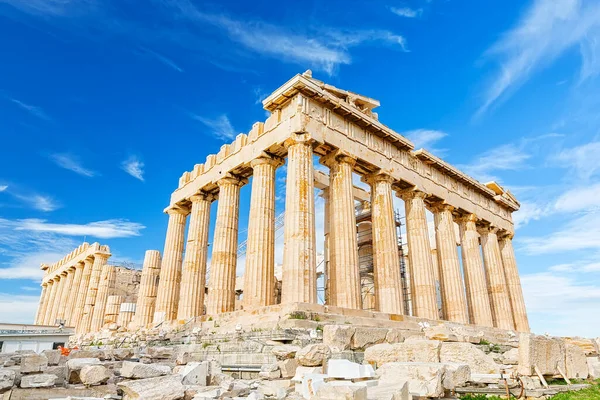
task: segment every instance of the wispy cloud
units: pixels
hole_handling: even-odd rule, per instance
[[[120,238],[125,237],[140,236],[140,231],[146,227],[138,223],[118,219],[93,222],[85,224],[64,224],[50,223],[45,220],[37,219],[25,219],[16,221],[15,231],[22,231],[47,232],[69,236],[90,236],[98,238]]]
[[[423,129],[418,129],[405,132],[402,134],[406,137],[411,141],[412,141],[416,148],[425,148],[429,149],[432,145],[436,143],[448,135],[448,134],[442,131],[437,130]]]
[[[9,321],[13,323],[32,324],[34,321],[35,316],[39,303],[39,295],[19,295],[4,293],[0,293],[0,320],[5,321]]]
[[[493,79],[483,95],[483,102],[476,115],[480,115],[501,98],[506,96],[525,82],[536,71],[551,64],[560,56],[573,47],[580,46],[583,60],[580,74],[582,79],[586,79],[600,72],[600,62],[597,57],[600,46],[600,3],[592,1],[564,0],[535,0],[514,28],[509,31],[485,53],[484,58],[496,60],[500,63],[500,70]]]
[[[0,185],[0,192],[2,192],[6,190],[7,188],[8,190],[8,186],[6,185]]]
[[[79,0],[75,1],[71,0],[0,0],[0,3],[6,3],[29,14],[44,16],[64,17],[68,15],[86,10],[95,5],[95,0]]]
[[[407,7],[391,7],[390,10],[393,13],[399,16],[409,18],[413,18],[420,17],[423,11],[424,10],[420,8],[418,9],[414,9]]]
[[[140,181],[144,181],[144,163],[135,156],[131,156],[121,163],[121,168],[127,173]]]
[[[35,117],[48,121],[52,120],[51,119],[48,115],[42,108],[28,104],[16,99],[12,98],[9,100],[12,102]]]
[[[88,177],[92,177],[98,174],[97,173],[82,166],[80,160],[76,156],[64,153],[54,153],[49,156],[50,159],[62,168],[72,171],[80,175]]]
[[[600,171],[600,163],[598,163],[598,156],[600,153],[600,141],[593,141],[582,145],[562,150],[556,155],[555,159],[560,162],[558,165],[563,165],[575,172],[581,179],[587,180]]]
[[[139,53],[140,54],[149,56],[157,60],[163,64],[179,72],[184,72],[184,70],[180,67],[172,60],[165,56],[147,48],[143,47],[141,47]]]
[[[213,136],[220,140],[231,140],[236,137],[236,132],[233,127],[227,115],[223,114],[213,119],[204,117],[194,113],[190,113],[190,117],[200,122],[208,128],[209,128]]]
[[[495,172],[499,171],[518,170],[524,167],[526,162],[531,156],[531,155],[518,145],[510,143],[502,145],[487,151],[478,156],[474,161],[469,164],[458,166],[468,174],[473,176],[481,181],[486,181],[499,180]]]

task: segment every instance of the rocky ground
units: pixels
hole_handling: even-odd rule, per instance
[[[600,339],[558,338],[525,334],[518,336],[510,332],[491,334],[450,328],[442,325],[433,327],[423,326],[420,332],[396,330],[392,328],[357,327],[346,325],[325,325],[323,332],[307,331],[271,335],[269,339],[258,340],[252,333],[230,335],[196,343],[182,344],[163,338],[162,342],[123,340],[122,336],[108,344],[93,344],[64,356],[57,350],[47,350],[39,354],[28,351],[0,355],[0,399],[7,399],[181,399],[305,399],[312,400],[339,399],[382,399],[405,400],[420,398],[454,398],[462,393],[504,394],[508,390],[518,396],[521,392],[530,399],[544,399],[568,386],[544,386],[552,377],[579,381],[589,378],[600,378]],[[575,390],[585,385],[571,385]]]

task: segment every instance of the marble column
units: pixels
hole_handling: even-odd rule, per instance
[[[74,327],[76,326],[78,316],[76,315],[77,301],[79,295],[82,276],[83,275],[84,263],[80,262],[75,265],[75,269],[72,287],[70,291],[70,306],[71,310],[69,314],[69,318],[67,321],[67,326]]]
[[[118,317],[119,316],[121,303],[125,302],[125,296],[113,295],[112,296],[108,296],[107,301],[106,309],[104,319],[105,323],[108,324],[117,323]],[[149,318],[151,323],[152,315]]]
[[[367,175],[364,179],[371,187],[371,225],[372,233],[374,273],[375,307],[376,311],[394,314],[404,314],[403,299],[403,291],[400,268],[398,235],[394,215],[392,186],[393,180],[389,175],[381,174]]]
[[[60,307],[60,302],[62,295],[62,288],[65,280],[63,279],[62,275],[58,274],[53,279],[55,288],[52,300],[52,305],[50,309],[49,319],[48,324],[51,325],[56,325],[56,320],[58,315],[58,311]]]
[[[154,317],[154,323],[175,320],[177,316],[182,263],[184,247],[185,227],[188,210],[176,207],[167,210],[169,219],[161,267],[159,285],[156,302]]]
[[[301,302],[302,303],[317,303],[316,268],[316,244],[315,221],[313,151],[308,133],[297,133],[285,143],[288,150],[285,217],[284,226],[284,243],[282,281],[282,304]]]
[[[460,232],[461,252],[467,304],[471,324],[490,327],[494,326],[491,309],[490,297],[487,289],[486,280],[482,257],[479,242],[479,235],[476,227],[477,217],[473,214],[467,214],[457,219]]]
[[[129,325],[133,320],[135,313],[135,309],[136,303],[121,303],[119,314],[117,320],[117,325],[124,328],[128,329]]]
[[[73,326],[75,327],[77,332],[79,332],[79,328],[82,323],[85,304],[86,299],[93,267],[93,263],[94,261],[93,257],[87,257],[83,262],[83,267],[80,284],[79,283],[74,309],[72,315]]]
[[[489,226],[482,226],[478,229],[480,234],[483,257],[486,271],[487,283],[488,290],[491,302],[491,309],[495,327],[510,330],[515,329],[507,283],[497,237],[497,228]]]
[[[94,253],[94,262],[92,268],[92,272],[90,276],[89,284],[84,306],[83,315],[81,323],[78,330],[78,333],[87,333],[91,331],[94,309],[96,302],[97,295],[100,278],[103,267],[111,255],[106,253]]]
[[[45,304],[47,304],[48,287],[47,289],[48,284],[44,281],[41,285],[42,289],[41,291],[39,303],[38,308],[36,313],[35,322],[36,325],[41,325],[45,311]]]
[[[512,242],[513,234],[505,234],[500,237],[499,244],[502,261],[507,282],[509,295],[515,324],[515,329],[519,332],[530,332],[530,330],[523,294],[518,270]]]
[[[207,315],[211,315],[234,311],[235,307],[235,286],[237,259],[238,236],[239,200],[240,187],[246,182],[232,176],[221,178],[217,183],[219,188],[217,214],[215,224],[207,304]]]
[[[147,250],[145,254],[140,285],[138,293],[136,309],[134,320],[136,326],[142,328],[147,327],[153,320],[159,281],[161,258],[159,250]],[[114,322],[117,320],[119,309],[117,308],[115,315]]]
[[[65,321],[65,326],[70,326],[71,316],[72,316],[74,299],[73,293],[76,293],[77,291],[74,285],[76,271],[76,267],[74,266],[68,270],[68,273],[66,287],[66,292],[63,296],[65,306],[62,319]]]
[[[330,199],[330,191],[328,186],[322,189],[320,196],[324,201],[324,222],[323,220],[324,228],[324,279],[324,304],[331,304],[331,296],[330,273]]]
[[[428,195],[418,190],[407,190],[399,192],[400,197],[405,201],[406,225],[409,267],[413,316],[435,320],[439,319],[436,293],[435,278],[431,253],[424,200]]]
[[[250,162],[253,170],[251,199],[248,226],[246,259],[245,266],[243,304],[245,310],[275,304],[275,278],[274,274],[275,264],[275,176],[276,168],[283,164],[281,159],[267,155],[264,155]]]
[[[63,321],[65,320],[65,310],[67,305],[67,301],[71,284],[72,284],[73,274],[70,273],[70,270],[61,273],[61,285],[59,301],[59,306],[57,312],[56,319]]]
[[[51,325],[51,317],[55,300],[57,288],[57,283],[53,278],[48,281],[48,290],[49,292],[47,304],[44,315],[43,320],[43,325]]]
[[[437,204],[432,207],[434,217],[438,271],[442,301],[442,308],[444,319],[449,321],[467,324],[468,318],[463,279],[459,260],[452,212],[455,208],[446,204]]]
[[[91,332],[98,332],[104,325],[104,319],[107,301],[110,291],[115,288],[116,278],[116,268],[111,265],[103,265],[102,271],[99,283],[93,314],[91,328]]]
[[[208,242],[210,215],[210,210],[213,196],[205,194],[197,194],[190,197],[191,205],[190,221],[188,230],[187,243],[183,265],[181,288],[177,318],[179,320],[187,320],[194,317],[203,315],[204,311],[204,298],[206,283],[206,272],[208,248]]]
[[[323,157],[320,161],[330,169],[329,204],[330,232],[329,236],[330,270],[330,293],[329,300],[331,305],[345,308],[362,309],[362,301],[358,260],[357,232],[352,179],[353,168],[356,161],[347,155],[339,151],[335,151]]]

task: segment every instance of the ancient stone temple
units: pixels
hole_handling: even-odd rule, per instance
[[[511,215],[520,206],[512,194],[494,183],[484,185],[423,149],[416,150],[410,141],[381,123],[373,109],[380,105],[378,101],[318,81],[308,72],[292,78],[263,101],[264,108],[272,113],[264,123],[255,123],[248,135],[243,134],[182,176],[166,210],[169,218],[164,251],[159,269],[156,258],[148,263],[149,274],[159,274],[158,284],[154,279],[146,295],[154,302],[153,322],[185,320],[205,314],[209,316],[232,312],[235,308],[240,188],[252,180],[243,299],[243,309],[249,312],[275,304],[275,170],[286,163],[286,186],[281,304],[317,303],[316,240],[315,221],[315,158],[329,169],[329,185],[325,196],[327,215],[327,304],[340,309],[363,309],[362,302],[353,175],[357,174],[369,185],[373,266],[373,301],[376,312],[402,316],[408,309],[413,316],[433,320],[439,319],[435,277],[439,280],[442,320],[529,332],[528,322],[512,242],[514,227]],[[404,201],[408,257],[408,282],[402,281],[393,204],[395,195]],[[432,260],[426,211],[433,212],[437,261]],[[209,249],[209,227],[211,203],[218,201],[213,238]],[[207,296],[204,300],[209,251],[211,260]],[[455,238],[455,223],[460,227],[460,253]],[[150,321],[147,310],[143,322]],[[187,238],[185,228],[189,218]]]

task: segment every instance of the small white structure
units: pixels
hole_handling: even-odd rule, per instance
[[[73,328],[58,328],[55,326],[0,323],[0,353],[10,353],[19,350],[32,350],[38,353],[42,351],[55,348],[59,345],[63,345],[68,342],[69,337],[75,333]]]

